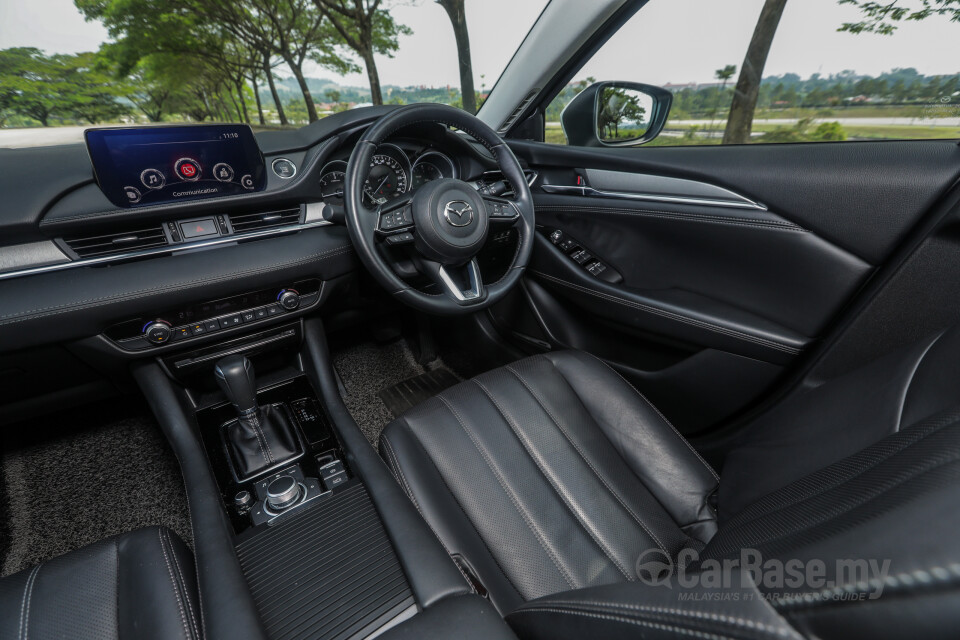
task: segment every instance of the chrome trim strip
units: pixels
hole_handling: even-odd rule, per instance
[[[475,259],[471,259],[467,266],[470,289],[465,291],[462,290],[455,284],[443,265],[439,266],[438,274],[443,284],[454,297],[457,301],[464,302],[476,299],[480,297],[483,291],[481,279],[478,266]]]
[[[3,280],[82,267],[86,267],[157,255],[187,251],[232,244],[245,240],[283,235],[333,224],[325,219],[293,226],[262,230],[228,236],[220,236],[209,239],[175,245],[168,245],[96,258],[80,259],[75,261],[0,273],[0,280]]]
[[[675,204],[709,206],[749,209],[767,211],[767,206],[745,198],[738,200],[726,200],[718,199],[643,193],[622,192],[598,190],[588,186],[558,185],[541,185],[541,189],[547,193],[616,199],[622,199],[648,201]]]

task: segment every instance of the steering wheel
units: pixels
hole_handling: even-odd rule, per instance
[[[524,174],[515,156],[495,131],[475,117],[462,110],[440,104],[415,104],[396,109],[369,127],[351,153],[344,180],[344,201],[349,234],[361,260],[378,282],[401,301],[422,311],[439,315],[465,314],[487,307],[502,299],[519,280],[530,258],[535,227],[533,200]],[[467,182],[456,179],[434,180],[396,199],[370,208],[364,200],[364,186],[369,174],[371,161],[379,145],[404,126],[429,122],[452,126],[470,135],[490,151],[514,191],[510,199],[481,194]],[[519,233],[518,248],[505,275],[493,283],[483,283],[476,256],[485,243],[491,226],[516,227]],[[423,293],[400,278],[385,257],[384,245],[412,244],[412,261],[418,271],[437,284],[442,294]]]

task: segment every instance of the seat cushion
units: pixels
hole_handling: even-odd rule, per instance
[[[192,556],[181,540],[165,528],[151,527],[107,539],[0,580],[0,637],[19,640],[40,640],[67,638],[74,640],[176,639],[195,640],[201,637],[198,602]]]
[[[717,485],[717,476],[656,409],[613,370],[595,358],[581,352],[565,351],[530,357],[458,385],[421,404],[387,426],[381,439],[381,452],[402,486],[469,580],[487,592],[502,614],[531,599],[570,589],[636,580],[636,560],[647,550],[658,549],[672,558],[685,546],[702,547],[716,531],[715,515],[708,502]]]

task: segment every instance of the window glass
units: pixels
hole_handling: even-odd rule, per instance
[[[638,82],[664,88],[674,96],[664,130],[647,145],[660,146],[893,139],[960,138],[960,56],[956,45],[960,38],[960,6],[936,1],[929,4],[945,7],[945,14],[920,12],[926,3],[913,0],[892,4],[909,9],[905,14],[881,11],[887,5],[849,0],[652,0],[627,22],[582,68],[550,104],[546,113],[546,142],[567,144],[560,117],[567,104],[586,87],[598,81]],[[771,36],[766,60],[759,57],[760,83],[752,82],[740,73],[763,11],[773,16],[780,7],[782,12],[765,33]],[[756,105],[749,105],[750,87],[757,89]],[[750,52],[755,62],[760,45]]]

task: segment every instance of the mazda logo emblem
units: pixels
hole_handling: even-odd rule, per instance
[[[443,214],[449,224],[455,227],[463,227],[468,225],[474,220],[474,209],[468,202],[460,200],[455,200],[447,203],[444,209]]]

